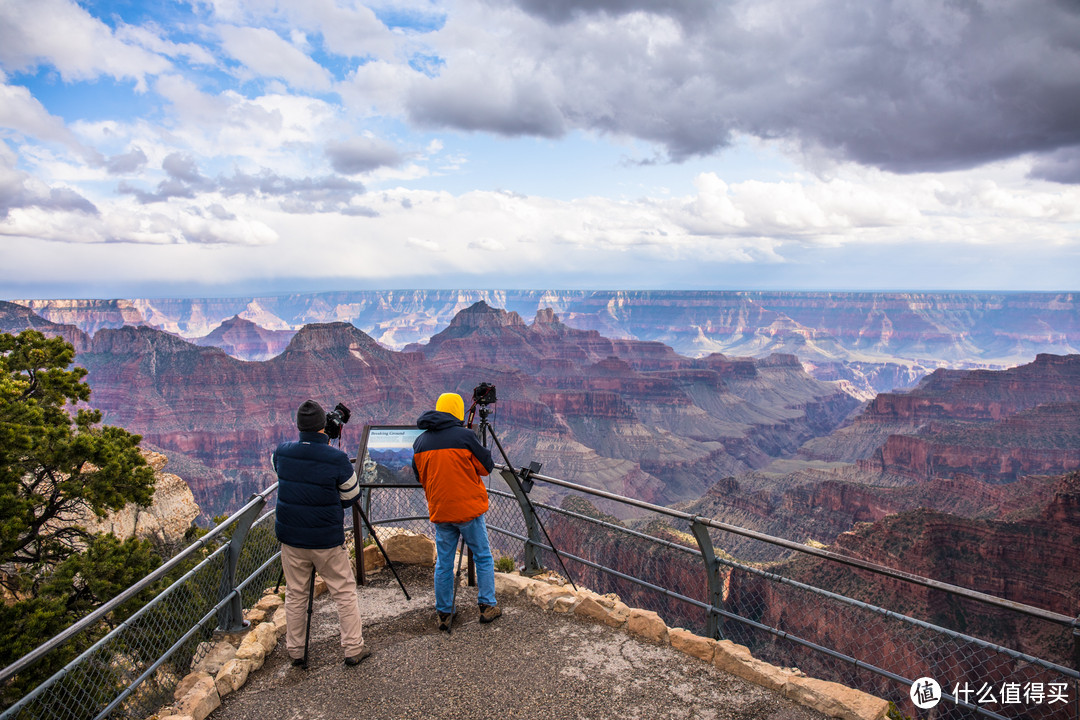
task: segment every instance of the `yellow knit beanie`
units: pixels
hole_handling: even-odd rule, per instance
[[[448,413],[454,416],[459,420],[464,421],[464,402],[461,396],[456,393],[444,393],[438,397],[435,410]]]

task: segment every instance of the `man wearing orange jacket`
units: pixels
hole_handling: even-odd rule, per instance
[[[480,623],[489,623],[501,615],[494,592],[494,560],[490,549],[484,516],[488,509],[488,495],[482,479],[494,468],[490,451],[483,447],[473,431],[464,426],[464,401],[457,393],[444,393],[438,399],[435,410],[423,413],[417,422],[417,427],[425,431],[414,441],[413,469],[426,494],[430,520],[434,523],[437,554],[434,581],[438,628],[449,631],[454,611],[454,556],[459,536],[463,537],[473,555],[477,579]]]

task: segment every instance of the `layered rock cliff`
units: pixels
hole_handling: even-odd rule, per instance
[[[926,509],[897,513],[842,534],[830,549],[845,555],[1073,617],[1080,613],[1080,499],[1080,475],[1074,473],[1051,480],[1055,492],[1034,517],[1018,522],[965,519]],[[803,638],[814,638],[841,652],[858,655],[872,637],[877,658],[891,670],[907,677],[931,676],[953,682],[976,679],[980,682],[1047,681],[1033,665],[1003,662],[1001,656],[968,642],[952,642],[947,653],[928,652],[931,635],[922,636],[919,629],[856,610],[845,611],[850,617],[847,624],[822,613],[822,600],[806,593],[793,592],[753,574],[732,570],[727,583],[728,607]],[[1068,666],[1075,662],[1071,628],[936,590],[854,569],[826,560],[803,556],[770,567],[770,572],[835,592]],[[828,661],[790,647],[786,658],[814,674]]]
[[[909,393],[880,395],[842,428],[804,443],[796,456],[719,483],[697,501],[680,506],[688,511],[798,541],[829,543],[856,523],[882,520],[892,514],[924,507],[968,519],[1016,520],[1030,515],[1048,499],[1046,484],[1039,477],[1060,475],[1080,468],[1080,404],[1072,401],[1080,392],[1080,356],[1040,356],[1032,363],[1002,371],[936,371]],[[759,560],[777,559],[778,550],[732,537],[728,549],[739,556]]]
[[[231,356],[241,360],[256,361],[267,360],[283,352],[296,332],[289,330],[268,330],[237,315],[225,321],[208,335],[193,340],[194,344],[205,347],[218,347]]]
[[[84,350],[90,345],[90,338],[86,333],[73,325],[55,323],[41,317],[22,305],[8,302],[0,301],[0,332],[16,334],[28,329],[36,330],[49,337],[61,337],[72,345],[78,351]]]
[[[97,299],[58,299],[56,300],[21,300],[17,302],[33,311],[40,316],[54,323],[74,326],[91,336],[101,328],[118,328],[130,325],[134,326],[148,324],[132,300],[120,299],[105,300]]]
[[[144,449],[142,453],[154,471],[155,487],[152,502],[147,506],[138,506],[130,503],[122,509],[101,518],[89,513],[76,522],[92,533],[105,532],[111,533],[122,539],[133,537],[155,540],[169,547],[177,547],[183,542],[185,534],[200,513],[191,489],[179,475],[163,471],[169,460],[164,454]]]
[[[1080,314],[1075,293],[856,293],[800,292],[552,291],[463,290],[459,291],[387,291],[333,292],[246,298],[91,301],[53,300],[23,301],[52,321],[76,324],[90,334],[104,327],[145,324],[187,337],[203,337],[234,315],[270,330],[296,330],[308,323],[348,321],[384,344],[399,349],[412,342],[423,342],[447,326],[458,312],[481,300],[529,319],[545,307],[557,312],[568,327],[599,331],[604,337],[660,341],[682,355],[698,357],[713,353],[762,357],[775,353],[795,354],[822,380],[844,379],[863,392],[879,392],[913,385],[918,378],[937,367],[1000,368],[1030,361],[1038,353],[1072,354],[1080,350]]]
[[[659,502],[697,497],[714,479],[763,465],[776,456],[794,452],[804,440],[833,429],[857,403],[842,391],[811,378],[793,356],[778,356],[764,360],[682,357],[660,343],[610,339],[564,325],[553,312],[542,312],[528,325],[516,314],[478,304],[463,311],[427,344],[394,353],[351,325],[340,323],[307,326],[297,333],[282,354],[263,362],[240,362],[217,349],[200,347],[147,327],[100,330],[76,362],[87,367],[95,404],[106,412],[106,420],[142,434],[146,441],[219,473],[189,477],[200,505],[212,514],[228,508],[235,498],[272,482],[267,459],[275,444],[295,436],[294,407],[310,396],[328,408],[341,401],[354,410],[343,447],[354,453],[362,424],[411,424],[444,391],[458,391],[468,398],[479,381],[495,382],[500,393],[493,422],[515,464],[538,460],[559,476]]]

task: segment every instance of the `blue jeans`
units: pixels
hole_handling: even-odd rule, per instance
[[[434,576],[434,583],[437,611],[444,613],[453,613],[454,593],[454,557],[459,537],[463,537],[467,546],[472,552],[475,566],[478,591],[478,603],[485,605],[496,605],[494,582],[494,562],[489,543],[484,514],[468,522],[462,523],[435,523],[435,540],[437,551],[437,557]]]

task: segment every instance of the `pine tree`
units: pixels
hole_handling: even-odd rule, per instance
[[[100,426],[102,414],[85,406],[91,395],[84,368],[72,367],[74,348],[60,338],[50,338],[30,329],[16,336],[0,333],[0,589],[5,597],[0,609],[0,667],[6,666],[144,576],[161,563],[150,542],[136,539],[120,540],[110,534],[90,534],[78,522],[89,513],[102,517],[132,502],[145,506],[153,499],[154,475],[137,448],[141,438],[118,427]],[[4,704],[46,677],[108,628],[100,628],[47,658],[4,689]]]

